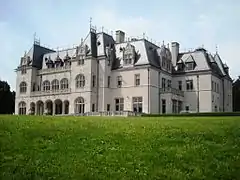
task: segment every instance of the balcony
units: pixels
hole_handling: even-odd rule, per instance
[[[62,66],[64,67],[49,68],[39,70],[39,73],[40,75],[47,74],[57,73],[69,71],[71,70],[71,66]]]
[[[31,92],[30,96],[32,97],[39,96],[43,96],[58,95],[62,95],[71,93],[71,90],[69,89],[58,89],[60,90],[56,90],[52,91],[53,90],[47,91],[35,91]]]
[[[184,97],[182,96],[184,96],[184,92],[178,89],[173,88],[169,87],[165,87],[167,88],[160,88],[160,92],[161,94],[165,94],[170,93],[176,95]]]

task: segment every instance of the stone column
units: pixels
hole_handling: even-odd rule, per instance
[[[47,105],[45,101],[43,104],[43,114],[46,115],[47,111],[46,112]]]
[[[52,115],[56,115],[55,114],[56,105],[54,101],[53,104],[53,110],[52,108],[53,112]]]
[[[62,106],[62,114],[65,114],[65,103],[63,101]]]

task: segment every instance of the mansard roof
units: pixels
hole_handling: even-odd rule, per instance
[[[168,48],[163,45],[160,47],[154,44],[143,38],[141,39],[136,39],[136,38],[120,43],[116,43],[112,36],[103,32],[99,33],[95,31],[90,30],[86,37],[81,42],[78,46],[56,52],[56,51],[46,48],[42,47],[39,45],[35,44],[24,57],[26,57],[31,60],[33,66],[40,68],[46,68],[46,60],[50,57],[53,62],[57,59],[56,58],[64,60],[65,59],[75,58],[77,55],[81,55],[97,57],[107,57],[113,69],[124,68],[123,63],[125,58],[124,53],[125,49],[130,48],[129,54],[133,53],[132,58],[134,58],[132,66],[150,65],[160,69],[162,68],[161,66],[166,63],[169,65],[169,63],[172,59],[172,53],[169,48]],[[223,76],[229,75],[227,65],[224,65],[219,55],[217,54],[213,56],[203,48],[198,48],[194,50],[189,52],[180,52],[177,56],[177,64],[181,63],[184,64],[192,62],[196,65],[193,71],[198,71],[211,70],[220,75]],[[185,70],[178,71],[177,67],[176,69],[170,68],[173,69],[173,73],[183,73]],[[28,62],[26,58],[22,58],[21,65]]]

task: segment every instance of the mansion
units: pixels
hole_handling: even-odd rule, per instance
[[[115,37],[103,32],[96,32],[95,28],[91,28],[86,37],[76,47],[57,51],[42,46],[38,43],[34,42],[32,48],[21,57],[20,63],[16,70],[17,77],[16,82],[15,114],[34,114],[38,115],[47,114],[55,115],[60,114],[82,114],[92,112],[122,112],[126,111],[144,113],[179,113],[183,111],[200,112],[227,112],[232,111],[232,80],[229,74],[229,69],[227,65],[223,63],[218,53],[212,54],[203,48],[198,48],[192,51],[184,52],[180,52],[180,43],[174,42],[167,46],[163,44],[159,46],[151,42],[144,38],[139,39],[135,38],[129,39],[125,39],[125,33],[120,30],[116,31]]]

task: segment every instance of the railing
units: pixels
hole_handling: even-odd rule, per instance
[[[178,89],[173,88],[169,87],[165,87],[167,88],[160,88],[160,93],[164,94],[165,93],[170,93],[180,96],[184,96],[184,92]]]
[[[37,96],[50,95],[65,94],[67,94],[71,92],[71,90],[69,89],[58,89],[60,90],[56,90],[52,91],[54,90],[44,91],[35,91],[31,92],[30,96]]]
[[[68,71],[72,68],[71,67],[69,64],[68,66],[58,67],[52,68],[48,68],[39,70],[39,74],[56,73],[54,72],[58,73],[61,72]]]
[[[125,116],[125,117],[132,116],[141,116],[141,113],[139,113],[131,111],[103,111],[99,112],[89,112],[83,113],[67,114],[62,114],[60,115],[60,114],[56,116]]]

